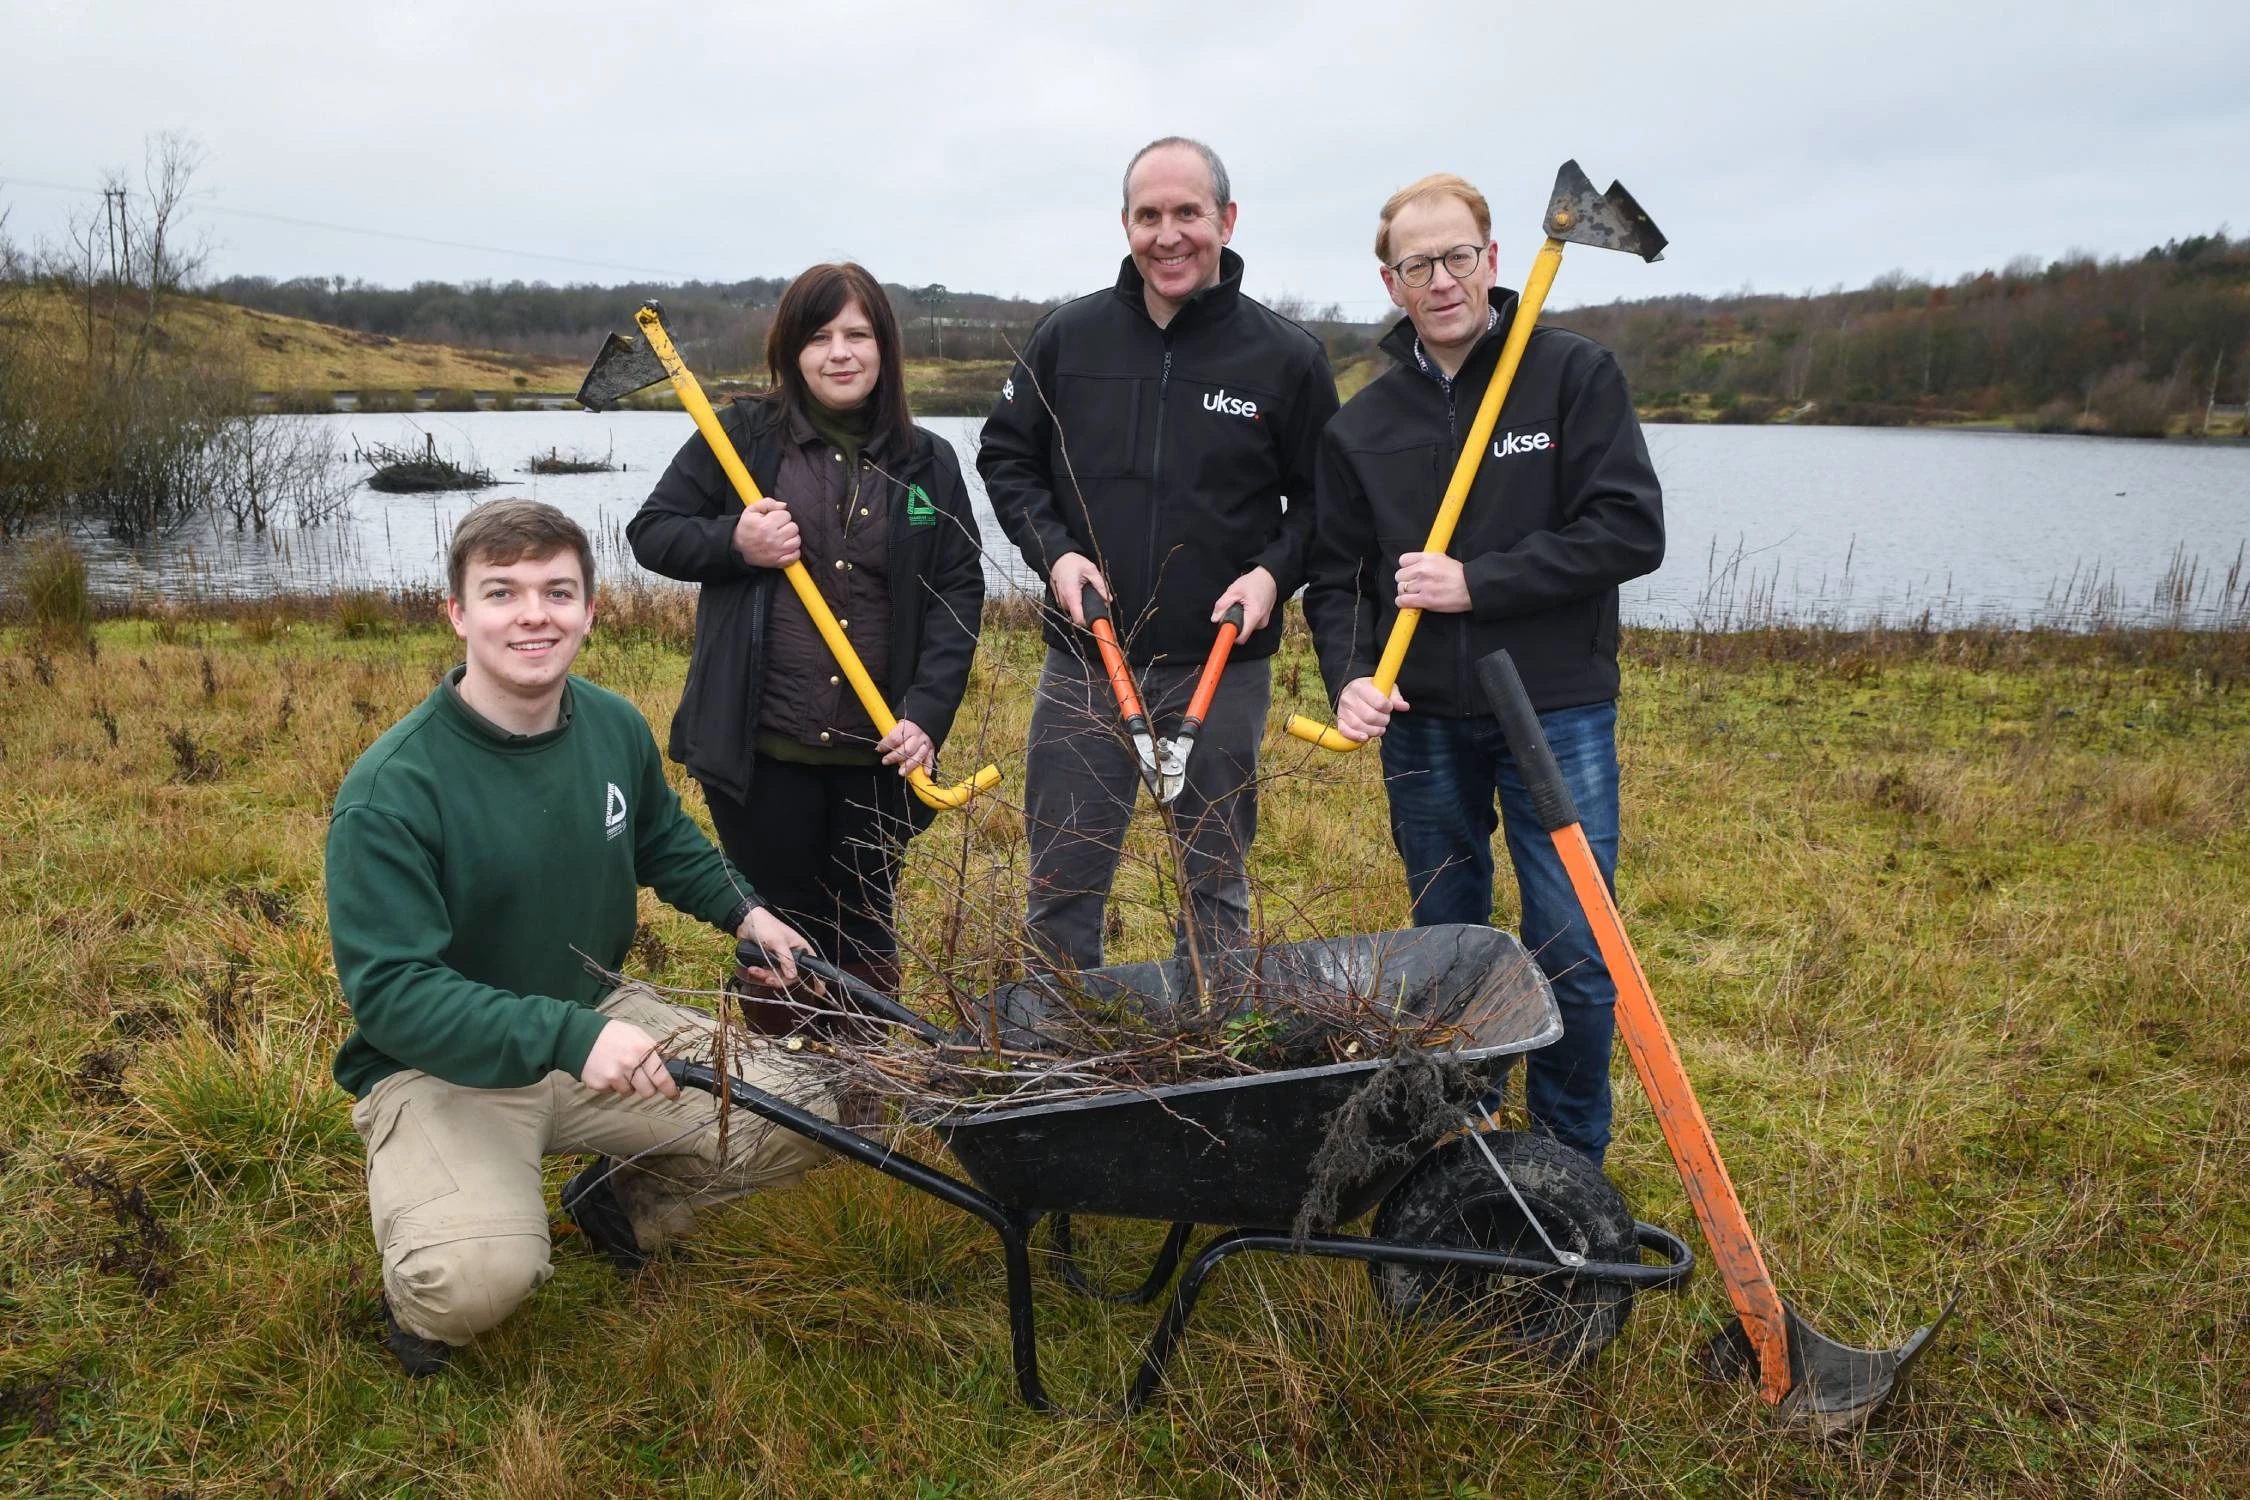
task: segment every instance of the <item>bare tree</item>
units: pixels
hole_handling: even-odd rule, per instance
[[[333,448],[324,431],[257,413],[255,396],[232,348],[177,337],[168,325],[173,304],[203,267],[209,247],[186,223],[202,149],[185,136],[166,134],[149,140],[137,186],[121,170],[106,174],[101,212],[74,216],[60,246],[43,246],[29,272],[10,247],[1,266],[19,292],[31,272],[70,301],[80,320],[75,348],[48,340],[34,319],[0,328],[0,528],[19,529],[40,513],[73,511],[97,517],[119,538],[135,542],[203,514],[262,530],[274,522],[325,520],[341,507]]]

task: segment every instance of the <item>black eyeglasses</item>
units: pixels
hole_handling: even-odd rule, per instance
[[[1438,257],[1420,254],[1406,256],[1389,267],[1404,286],[1417,289],[1429,284],[1433,277],[1435,267],[1442,263],[1446,271],[1456,280],[1464,279],[1472,274],[1482,259],[1484,251],[1482,246],[1466,243],[1454,247]]]

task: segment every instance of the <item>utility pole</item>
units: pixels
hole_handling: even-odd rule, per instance
[[[105,187],[102,191],[105,213],[105,235],[109,264],[109,278],[113,287],[119,282],[120,242],[123,231],[125,189],[118,187]]]
[[[913,295],[927,309],[935,357],[943,359],[942,326],[939,313],[950,299],[949,290],[942,284],[932,284],[921,289]]]

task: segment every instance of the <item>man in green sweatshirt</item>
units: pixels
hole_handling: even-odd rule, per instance
[[[569,674],[592,623],[593,557],[584,531],[551,506],[513,499],[476,508],[459,524],[450,547],[448,612],[467,659],[361,756],[339,789],[327,846],[327,897],[336,968],[356,1025],[334,1063],[336,1080],[357,1098],[352,1121],[368,1147],[370,1208],[382,1257],[386,1343],[411,1375],[435,1374],[455,1347],[499,1323],[551,1274],[541,1158],[590,1151],[597,1160],[563,1189],[563,1208],[589,1240],[628,1271],[690,1229],[697,1208],[798,1178],[820,1154],[806,1139],[736,1115],[722,1151],[714,1099],[680,1092],[663,1067],[665,1053],[708,1054],[716,1023],[634,982],[613,988],[587,968],[618,969],[635,936],[637,888],[781,956],[776,983],[796,977],[790,953],[805,941],[771,914],[679,806],[646,721],[628,701]],[[827,1092],[782,1054],[759,1045],[731,1065],[748,1082],[833,1118]]]

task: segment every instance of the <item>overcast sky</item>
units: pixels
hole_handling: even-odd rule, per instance
[[[368,4],[0,0],[0,206],[19,245],[53,235],[100,200],[33,184],[96,186],[105,167],[139,168],[144,137],[177,130],[202,145],[198,223],[214,240],[213,272],[342,275],[395,285],[421,279],[627,280],[634,268],[717,279],[791,274],[817,258],[857,257],[887,281],[1049,297],[1106,284],[1122,251],[1117,178],[1132,150],[1160,133],[1203,136],[1232,170],[1252,294],[1297,294],[1371,320],[1386,310],[1370,247],[1375,210],[1391,189],[1432,169],[1464,173],[1492,198],[1504,265],[1528,266],[1556,165],[1574,155],[1599,185],[1620,177],[1674,242],[1661,265],[1585,250],[1566,263],[1555,300],[1856,285],[1893,268],[1933,278],[2081,248],[2109,256],[2221,226],[2250,232],[2250,5],[2237,0],[2087,4],[1776,4],[1217,3],[1157,8],[871,0],[848,4]],[[281,216],[483,248],[456,248],[251,218]]]

